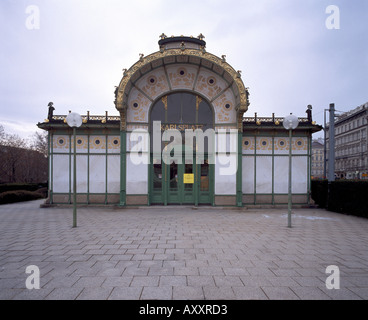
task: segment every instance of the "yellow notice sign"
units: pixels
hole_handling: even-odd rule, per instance
[[[194,174],[192,173],[185,173],[183,176],[183,183],[186,184],[194,184]]]

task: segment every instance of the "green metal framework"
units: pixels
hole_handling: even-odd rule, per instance
[[[118,136],[118,131],[112,129],[108,134],[96,131],[93,132],[80,129],[76,129],[76,136],[87,136],[87,152],[76,152],[76,158],[81,157],[86,157],[87,165],[86,171],[87,173],[87,192],[79,192],[77,189],[77,204],[103,204],[120,203],[117,199],[122,192],[118,193],[114,193],[108,192],[108,176],[109,165],[108,161],[109,157],[118,157],[120,153],[109,153],[107,148],[109,136]],[[73,135],[71,130],[60,130],[49,131],[49,139],[48,144],[49,148],[48,152],[49,156],[49,200],[50,204],[54,204],[73,203],[72,172],[73,154],[72,145]],[[90,156],[100,156],[105,158],[105,188],[104,192],[91,192],[90,189],[91,182],[90,175]],[[68,175],[68,192],[54,192],[54,170],[58,170],[54,166],[54,157],[58,155],[67,157],[69,170],[66,174]],[[60,135],[67,136],[69,140],[69,152],[58,152],[54,150],[53,139],[55,135]],[[90,140],[92,136],[101,136],[105,137],[105,141],[106,149],[104,153],[91,152],[90,147]],[[54,200],[59,196],[66,196],[68,200],[64,201]],[[125,140],[121,139],[122,150]],[[125,174],[121,174],[121,178],[125,179]],[[122,167],[125,161],[120,161]],[[121,155],[119,159],[123,159]],[[94,200],[90,199],[94,196]]]
[[[252,193],[243,193],[243,205],[250,205],[266,204],[270,205],[283,204],[288,204],[288,193],[275,193],[275,158],[280,157],[288,158],[290,153],[275,153],[275,138],[277,137],[288,138],[288,132],[285,130],[267,130],[267,132],[262,132],[259,128],[251,127],[244,131],[242,136],[254,139],[254,150],[253,154],[242,154],[242,146],[239,152],[242,158],[254,158],[253,177],[253,183],[254,189]],[[292,159],[299,157],[306,158],[307,164],[307,175],[306,179],[307,183],[307,189],[305,193],[292,193],[293,201],[294,204],[306,204],[310,202],[311,184],[311,150],[312,130],[308,127],[302,127],[298,130],[294,130],[293,133],[292,138],[307,138],[307,151],[303,154],[297,154],[292,149]],[[272,169],[271,186],[272,191],[269,193],[261,193],[257,192],[257,159],[262,157],[271,157],[272,161],[271,165]],[[261,138],[267,138],[272,138],[272,150],[270,154],[265,154],[257,153],[257,140]]]

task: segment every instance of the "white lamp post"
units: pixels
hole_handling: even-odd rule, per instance
[[[68,125],[73,128],[74,153],[73,162],[73,227],[77,227],[77,214],[76,193],[76,142],[76,128],[81,126],[82,124],[82,118],[78,113],[72,112],[71,113],[70,112],[66,118],[66,120]]]
[[[291,227],[291,215],[292,199],[291,195],[292,183],[292,130],[296,129],[299,123],[298,118],[290,113],[290,115],[286,116],[283,121],[283,125],[285,129],[289,131],[289,161],[288,192],[288,227],[292,228]]]

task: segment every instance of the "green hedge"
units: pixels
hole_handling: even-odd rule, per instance
[[[44,198],[43,194],[39,192],[34,192],[26,190],[18,190],[14,191],[9,191],[1,193],[0,194],[0,204],[4,204],[11,203],[26,201],[35,200]]]
[[[36,191],[41,188],[46,187],[47,187],[47,183],[8,183],[4,184],[0,184],[0,193],[6,192],[9,191],[23,190],[30,191]]]
[[[330,211],[364,217],[368,218],[368,181],[337,180],[328,184],[327,180],[316,180],[312,182],[312,198],[321,208],[325,208]],[[331,190],[328,192],[328,187]]]
[[[312,180],[311,187],[311,196],[314,201],[318,206],[322,208],[326,208],[328,191],[328,181],[326,180]]]

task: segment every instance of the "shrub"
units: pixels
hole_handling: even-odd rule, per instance
[[[312,180],[311,185],[311,196],[312,198],[319,207],[324,208],[325,208],[327,204],[328,188],[328,181],[326,180]]]
[[[30,191],[35,191],[41,188],[46,187],[47,187],[47,183],[8,183],[4,184],[0,184],[0,193],[1,193],[9,191],[23,190]]]
[[[38,189],[34,192],[40,193],[43,197],[43,198],[47,198],[48,194],[48,189],[47,187],[43,187],[43,188]]]
[[[357,181],[342,180],[331,183],[330,188],[327,210],[331,211],[345,213],[349,214],[368,218],[368,181]]]
[[[319,181],[312,181],[312,192],[311,194],[312,198],[319,207],[324,208],[330,211],[354,215],[368,218],[368,181],[339,180],[332,182],[329,185],[327,180],[321,180]]]
[[[0,204],[12,203],[26,201],[35,200],[44,198],[44,197],[41,193],[24,190],[19,190],[15,191],[9,191],[1,193],[0,194]]]

